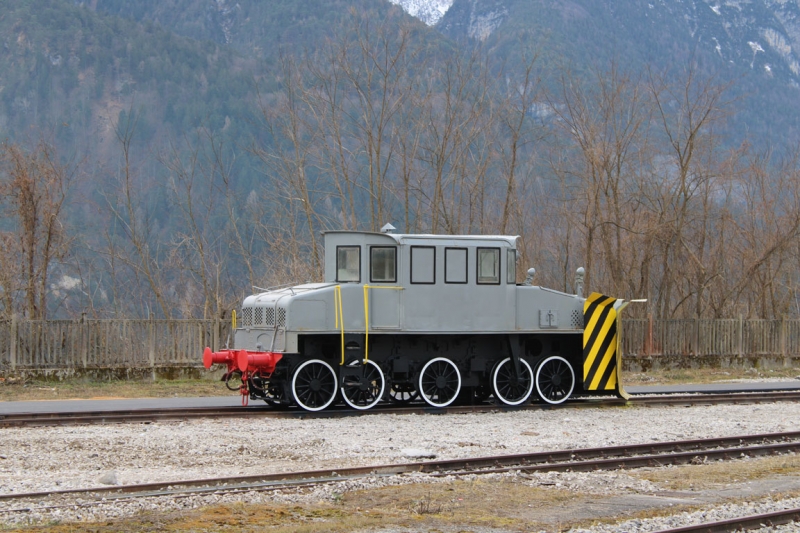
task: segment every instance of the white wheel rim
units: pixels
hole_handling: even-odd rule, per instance
[[[345,403],[351,407],[358,410],[365,410],[369,409],[378,403],[382,399],[385,387],[385,379],[383,373],[378,365],[370,360],[366,362],[377,370],[380,377],[380,391],[375,400],[368,404],[362,406],[352,403],[345,393],[345,388],[343,384],[340,388],[340,390]],[[361,363],[357,362],[355,363],[359,364]]]
[[[319,411],[329,406],[335,399],[338,381],[335,373],[331,366],[322,360],[312,359],[302,363],[295,371],[292,380],[291,387],[295,402],[302,408],[309,411]],[[308,406],[302,403],[298,397],[296,386],[297,377],[301,370],[311,364],[319,364],[328,370],[333,378],[334,384],[333,393],[327,401],[323,405],[314,407]]]
[[[563,358],[559,356],[550,356],[539,364],[536,371],[535,382],[537,393],[541,399],[547,403],[554,405],[562,403],[570,397],[573,390],[574,389],[575,379],[574,371],[569,363]],[[563,362],[570,371],[571,381],[570,388],[562,398],[558,400],[551,400],[547,398],[540,388],[539,379],[541,370],[546,364],[553,360],[557,360]]]
[[[529,385],[524,395],[520,400],[510,401],[503,397],[499,390],[497,382],[497,378],[500,370],[503,365],[511,362],[511,358],[507,358],[498,363],[493,373],[492,382],[493,391],[496,397],[502,402],[507,405],[515,406],[523,403],[528,400],[533,390],[534,385],[533,372],[528,362],[521,358],[519,363],[527,369],[528,374],[531,378]]]
[[[439,358],[435,358],[427,362],[420,373],[418,380],[418,391],[420,395],[428,404],[434,407],[445,407],[451,404],[455,400],[459,393],[461,388],[461,378],[460,373],[456,365],[450,360],[446,358],[440,357]],[[425,393],[422,385],[422,381],[425,373],[431,364],[441,361],[448,363],[455,371],[457,379],[457,384],[456,391],[449,400],[439,403],[436,402]]]

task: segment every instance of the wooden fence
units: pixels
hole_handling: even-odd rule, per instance
[[[18,369],[144,368],[169,367],[200,367],[204,346],[210,346],[215,350],[225,346],[230,334],[230,322],[218,320],[55,320],[48,321],[0,320],[0,372]],[[668,320],[624,319],[622,330],[623,355],[704,356],[708,355],[737,356],[765,355],[788,356],[800,354],[800,320],[753,320],[731,319],[705,320]]]
[[[213,320],[59,320],[37,321],[16,320],[0,321],[0,370],[37,369],[196,367],[201,366],[203,349],[208,345],[216,350],[225,345],[230,331],[229,321]]]
[[[756,356],[760,355],[781,356],[791,356],[800,354],[800,319],[770,320],[712,319],[670,320],[636,319],[624,319],[622,329],[622,355],[713,356]]]

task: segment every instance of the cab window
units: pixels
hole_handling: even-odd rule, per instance
[[[466,248],[445,248],[445,283],[467,284],[467,271],[468,265],[467,261],[468,251]]]
[[[339,282],[360,282],[360,246],[337,246],[337,276],[336,280]]]
[[[512,285],[516,284],[516,263],[517,257],[515,249],[509,249],[507,255],[507,284]]]
[[[396,282],[396,247],[373,246],[370,250],[371,254],[370,263],[370,282]]]
[[[435,270],[436,266],[435,253],[435,248],[427,246],[413,246],[410,248],[411,260],[410,283],[414,284],[435,284]]]
[[[496,248],[477,248],[477,284],[500,284],[500,249]]]

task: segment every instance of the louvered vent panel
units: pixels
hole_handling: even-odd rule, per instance
[[[253,312],[253,308],[243,308],[242,311],[241,322],[243,327],[252,327]]]
[[[265,309],[265,325],[270,326],[274,326],[275,324],[275,312],[273,308],[269,308]]]
[[[263,319],[263,308],[258,307],[254,309],[254,326],[257,326],[262,325]]]
[[[573,310],[572,312],[571,319],[572,327],[576,329],[582,329],[584,326],[584,322],[582,313],[578,310]]]
[[[285,327],[286,323],[286,309],[282,308],[278,308],[277,313],[277,326],[280,327]]]

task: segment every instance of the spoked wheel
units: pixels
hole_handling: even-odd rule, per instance
[[[514,365],[511,358],[506,358],[497,364],[492,374],[492,387],[496,398],[504,404],[514,406],[522,404],[528,400],[533,390],[533,372],[528,362],[520,358],[519,375],[515,372]]]
[[[419,377],[418,389],[424,400],[433,407],[444,407],[452,403],[459,394],[461,387],[461,377],[457,366],[450,360],[446,358],[434,358],[424,365]]]
[[[412,383],[402,382],[396,382],[391,385],[388,395],[391,401],[398,404],[406,404],[417,399],[418,394],[416,389]]]
[[[295,371],[292,379],[291,388],[294,399],[298,406],[309,411],[319,411],[330,405],[335,400],[337,389],[337,380],[335,372],[325,361],[315,359],[303,362]]]
[[[356,360],[347,364],[342,375],[341,391],[343,399],[350,407],[360,410],[366,410],[377,404],[383,396],[385,385],[385,381],[383,373],[378,365],[372,361],[363,362]]]
[[[540,363],[536,371],[535,382],[537,393],[542,400],[550,404],[559,404],[565,401],[571,394],[573,390],[575,381],[574,371],[569,363],[563,358],[559,356],[550,356]]]

